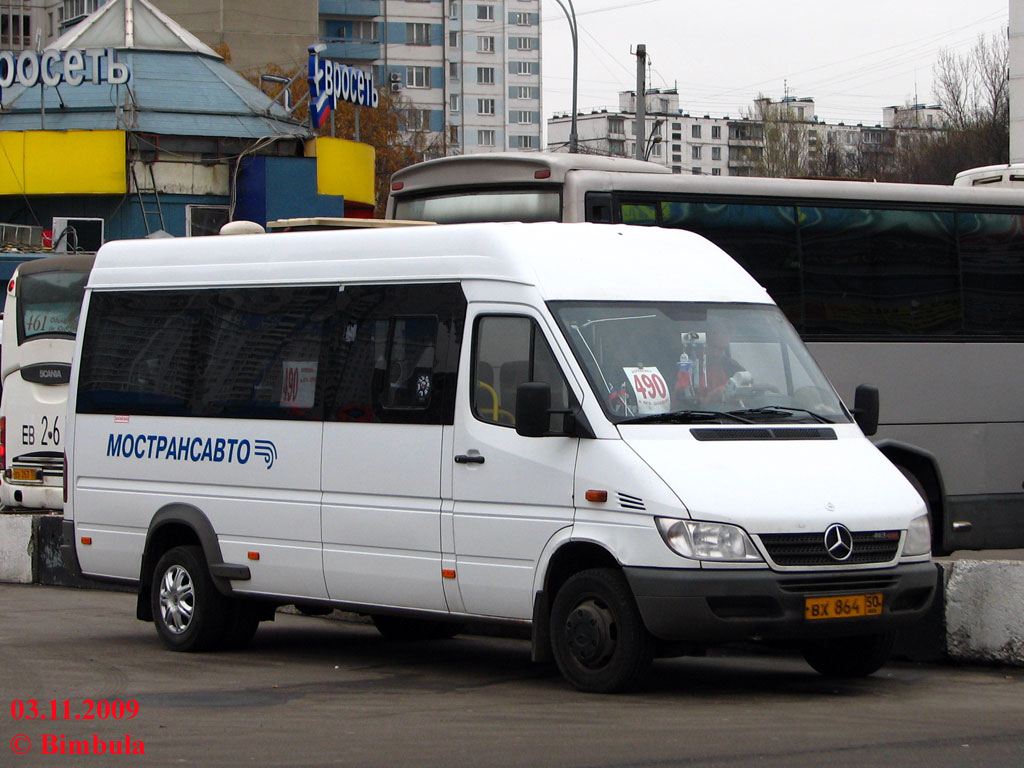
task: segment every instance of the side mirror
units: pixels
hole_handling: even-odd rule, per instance
[[[550,423],[551,391],[550,385],[545,382],[528,382],[518,385],[516,391],[515,420],[516,434],[527,437],[540,437],[548,434]]]
[[[854,407],[852,413],[856,422],[866,436],[871,436],[877,433],[879,417],[879,392],[876,386],[863,384],[858,386],[855,391]]]

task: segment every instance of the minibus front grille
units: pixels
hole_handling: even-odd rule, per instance
[[[764,534],[759,537],[768,555],[775,564],[783,567],[794,566],[827,566],[858,565],[890,562],[895,559],[899,548],[900,536],[898,531],[852,532],[853,547],[850,556],[842,560],[834,559],[826,549],[824,533],[796,534]]]
[[[644,502],[642,498],[619,492],[618,496],[619,498],[620,508],[643,511],[646,509]]]
[[[689,430],[693,437],[700,441],[752,441],[775,440],[837,440],[834,429],[827,427],[786,427],[778,428],[758,427],[750,428],[742,427],[708,428],[702,427]]]

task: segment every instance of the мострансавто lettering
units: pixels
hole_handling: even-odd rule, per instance
[[[247,439],[229,438],[221,438],[135,434],[109,434],[106,456],[129,458],[199,462],[222,462],[246,464],[251,457],[253,450],[251,441]]]

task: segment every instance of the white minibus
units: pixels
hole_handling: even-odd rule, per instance
[[[312,232],[106,243],[98,254],[86,292],[69,402],[68,496],[64,519],[65,556],[88,577],[138,584],[137,617],[153,621],[164,645],[176,651],[243,646],[276,606],[336,607],[369,615],[384,636],[443,638],[479,621],[531,629],[534,659],[552,659],[570,683],[585,691],[617,691],[636,682],[653,657],[755,638],[796,644],[818,672],[844,676],[868,675],[886,662],[895,630],[920,618],[932,601],[937,581],[924,502],[898,470],[863,436],[877,418],[877,391],[863,387],[851,415],[766,291],[719,248],[689,232],[622,226],[505,223],[348,232]]]

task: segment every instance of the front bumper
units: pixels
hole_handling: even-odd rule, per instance
[[[892,568],[838,572],[777,573],[765,570],[690,570],[628,567],[624,569],[646,627],[654,637],[665,642],[701,645],[753,638],[768,639],[800,639],[881,633],[914,623],[925,615],[936,593],[940,572],[933,562],[902,565]],[[883,612],[877,616],[809,621],[804,618],[805,598],[876,593],[883,595]]]

